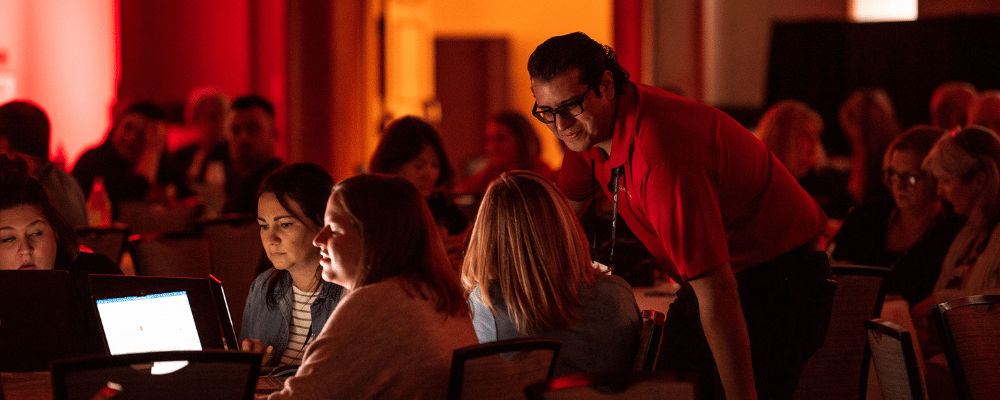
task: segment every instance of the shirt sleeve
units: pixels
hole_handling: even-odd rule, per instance
[[[593,177],[589,161],[579,153],[567,150],[564,154],[562,166],[558,176],[558,186],[563,193],[569,200],[576,201],[589,201],[598,187]]]

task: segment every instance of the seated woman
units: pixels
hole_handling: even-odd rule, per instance
[[[300,364],[304,350],[322,329],[343,295],[344,289],[339,285],[322,281],[319,250],[311,244],[313,239],[322,226],[327,197],[333,185],[333,179],[322,167],[311,163],[297,163],[282,168],[267,176],[261,185],[258,198],[258,219],[262,244],[273,267],[261,273],[253,283],[245,306],[241,337],[242,350],[264,353],[263,366]]]
[[[55,269],[69,271],[74,288],[74,315],[78,317],[76,337],[80,340],[77,345],[82,354],[98,354],[104,351],[104,347],[97,322],[90,310],[89,274],[122,274],[121,269],[105,256],[93,253],[81,252],[76,234],[51,204],[42,185],[28,174],[31,168],[25,158],[0,155],[0,202],[0,270],[50,270]]]
[[[454,173],[439,135],[431,125],[416,117],[408,116],[392,121],[387,127],[370,161],[369,170],[374,173],[396,175],[404,178],[415,186],[427,203],[439,228],[450,259],[454,268],[460,268],[465,239],[467,235],[468,219],[452,200],[451,195]]]
[[[631,286],[620,277],[603,273],[592,265],[586,237],[566,199],[550,181],[532,172],[516,171],[502,175],[493,182],[485,194],[473,231],[463,271],[463,279],[473,292],[470,298],[473,308],[473,320],[479,342],[485,342],[528,336],[544,337],[562,341],[562,345],[555,369],[555,376],[583,372],[629,371],[638,350],[641,318]]]
[[[967,217],[966,221],[950,246],[943,262],[940,274],[929,297],[910,309],[926,363],[928,389],[932,396],[940,390],[938,386],[951,384],[950,374],[937,335],[936,325],[930,320],[930,310],[932,305],[968,296],[986,294],[1000,294],[1000,230],[996,229],[1000,222],[1000,138],[987,128],[973,125],[941,137],[923,163],[923,167],[938,180],[938,191],[953,208],[956,214]],[[954,390],[946,387],[944,391],[954,397]]]
[[[887,294],[899,294],[912,306],[930,295],[938,276],[949,245],[961,227],[962,219],[943,207],[937,193],[938,183],[934,176],[927,173],[921,168],[922,161],[940,137],[945,134],[944,130],[928,125],[919,125],[909,129],[890,144],[883,159],[883,171],[884,183],[892,194],[891,198],[873,200],[854,208],[831,243],[833,260],[862,265],[892,267],[892,273],[886,284]]]
[[[766,111],[758,124],[757,135],[768,148],[781,162],[799,183],[819,204],[831,220],[842,220],[853,203],[852,195],[847,190],[848,173],[830,167],[820,136],[825,128],[820,114],[801,101],[788,99],[777,102]]]
[[[405,179],[380,175],[362,175],[347,179],[335,185],[328,202],[323,226],[313,243],[320,248],[323,280],[337,283],[350,290],[306,353],[304,360],[295,377],[288,379],[282,391],[272,394],[268,399],[399,398],[441,399],[446,397],[452,354],[455,349],[477,343],[469,314],[469,306],[458,276],[450,266],[423,196]]]
[[[75,164],[72,174],[77,180],[84,192],[90,193],[96,177],[102,177],[113,207],[118,207],[122,201],[143,201],[190,195],[180,176],[170,165],[166,150],[166,129],[165,125],[166,113],[152,102],[140,102],[131,105],[114,118],[111,130],[103,143],[83,153]]]
[[[517,170],[531,171],[555,182],[557,176],[552,169],[539,158],[540,152],[540,144],[536,131],[524,115],[515,111],[508,111],[496,115],[489,120],[486,126],[485,135],[486,142],[485,147],[488,163],[484,168],[461,183],[455,188],[456,192],[473,194],[480,196],[485,192],[489,184],[502,173]]]

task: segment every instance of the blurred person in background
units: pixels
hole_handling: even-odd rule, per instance
[[[839,110],[839,120],[841,128],[851,145],[851,172],[848,184],[848,189],[854,197],[855,205],[877,197],[889,197],[888,189],[882,184],[882,159],[889,144],[901,131],[890,97],[883,88],[867,88],[854,91],[842,104]]]
[[[945,130],[949,130],[966,125],[970,106],[975,100],[978,95],[977,89],[970,83],[962,81],[949,81],[938,86],[931,97],[930,112],[932,125],[936,126]]]
[[[986,90],[979,94],[970,106],[968,113],[968,124],[973,124],[982,126],[990,129],[995,133],[1000,131],[1000,90]]]
[[[12,101],[0,106],[0,154],[8,154],[17,153],[32,157],[35,167],[31,174],[42,184],[52,204],[72,228],[79,229],[88,226],[85,194],[77,181],[60,167],[50,161],[50,122],[44,110],[39,106],[29,101]]]
[[[395,175],[401,177],[412,183],[426,200],[441,234],[451,261],[456,270],[460,270],[466,240],[470,226],[468,219],[452,199],[452,188],[454,180],[454,172],[439,134],[429,123],[412,116],[406,116],[390,122],[369,162],[369,172]]]
[[[493,116],[486,125],[486,143],[485,148],[488,164],[479,172],[457,185],[455,191],[459,193],[466,193],[481,196],[492,181],[502,173],[517,170],[532,171],[554,182],[556,178],[554,171],[540,159],[540,143],[536,132],[530,121],[522,114],[515,111],[508,111]]]
[[[275,145],[278,138],[278,133],[275,123],[275,107],[267,100],[257,95],[248,95],[237,98],[232,104],[231,142],[229,146],[229,155],[226,173],[226,199],[223,212],[251,214],[257,211],[257,190],[266,176],[282,166],[282,161],[275,155]]]
[[[819,114],[805,103],[797,100],[782,100],[770,107],[763,115],[757,127],[757,135],[799,183],[817,202],[830,219],[842,220],[853,203],[853,198],[847,190],[848,174],[830,167],[820,137],[824,130],[823,120]]]

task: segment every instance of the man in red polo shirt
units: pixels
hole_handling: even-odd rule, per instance
[[[567,147],[558,184],[580,213],[586,208],[597,183],[608,196],[617,199],[617,212],[658,261],[665,273],[683,285],[668,313],[660,367],[679,372],[694,372],[703,377],[703,396],[724,395],[730,399],[791,399],[804,362],[820,345],[828,325],[833,286],[821,236],[827,224],[822,210],[757,138],[721,111],[648,86],[632,83],[611,49],[578,32],[552,38],[537,47],[527,62],[535,104],[533,112]]]

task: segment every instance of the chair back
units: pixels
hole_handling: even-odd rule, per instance
[[[687,400],[700,400],[697,382],[693,377],[685,377],[664,371],[652,372],[633,372],[623,373],[583,373],[559,377],[530,385],[524,392],[529,400],[579,400],[620,399],[625,400],[640,399]]]
[[[134,261],[136,274],[149,276],[188,277],[203,278],[211,274],[211,260],[208,242],[200,236],[188,235],[167,235],[145,234],[132,237],[129,242],[129,248]]]
[[[874,368],[883,400],[926,400],[926,385],[919,367],[916,354],[910,334],[905,328],[891,322],[877,319],[863,321],[866,330]]]
[[[59,361],[52,363],[53,399],[58,400],[89,400],[110,382],[118,383],[122,389],[114,399],[119,400],[140,399],[144,400],[177,399],[234,400],[253,399],[262,356],[254,353],[219,351],[178,351],[166,352],[140,353],[93,357]]]
[[[258,273],[258,267],[265,257],[260,235],[259,225],[255,218],[244,218],[218,219],[201,223],[201,232],[209,246],[213,275],[219,279],[225,286],[226,301],[228,305],[236,335],[239,337],[245,303],[252,284]]]
[[[932,316],[935,321],[959,398],[967,400],[990,399],[1000,398],[1000,295],[981,295],[962,298],[932,306]]]
[[[118,206],[118,216],[117,221],[126,224],[131,234],[164,233],[194,233],[197,220],[201,213],[201,207],[194,205],[182,205],[172,206],[157,202],[147,202],[125,201]]]
[[[125,250],[129,233],[128,229],[108,227],[109,228],[91,228],[81,229],[77,231],[80,244],[85,246],[97,254],[104,255],[111,259],[116,265],[120,264],[122,256]]]
[[[646,309],[642,311],[642,330],[640,336],[639,347],[633,367],[633,371],[637,372],[642,371],[649,372],[653,371],[659,351],[665,319],[665,314],[655,310]]]
[[[867,338],[863,322],[879,316],[884,296],[882,284],[889,271],[887,268],[851,265],[832,266],[833,278],[837,281],[830,323],[823,346],[812,355],[804,366],[794,398],[799,399],[865,399],[868,377],[868,366],[870,358],[866,344]]]
[[[524,399],[524,389],[529,385],[549,379],[552,375],[561,345],[559,341],[549,339],[531,338],[516,338],[468,346],[454,350],[447,396],[449,400],[468,399]]]

